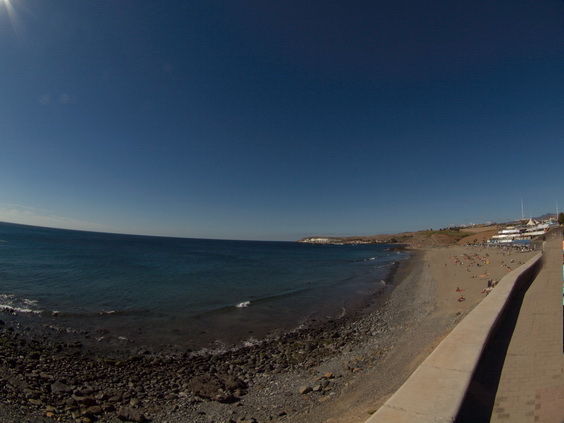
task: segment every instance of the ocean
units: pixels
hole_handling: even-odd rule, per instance
[[[250,342],[281,330],[290,330],[313,320],[331,319],[352,312],[385,288],[395,263],[408,258],[408,253],[391,250],[389,245],[315,245],[290,242],[238,241],[155,237],[85,232],[0,223],[0,320],[25,327],[28,331],[50,338],[72,339],[79,342],[111,348],[119,346],[192,349],[209,348],[241,342]]]

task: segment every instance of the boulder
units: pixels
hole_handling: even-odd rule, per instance
[[[143,423],[147,421],[146,417],[144,415],[141,411],[134,409],[130,407],[121,407],[118,411],[117,416],[121,421]]]
[[[52,384],[51,385],[51,392],[55,394],[60,393],[68,393],[72,392],[72,390],[69,386],[64,383],[60,381],[57,381]]]

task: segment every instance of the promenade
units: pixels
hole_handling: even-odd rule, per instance
[[[446,337],[398,390],[368,419],[366,423],[409,423],[413,422],[438,423],[473,423],[484,422],[509,423],[564,423],[564,364],[563,341],[562,274],[562,236],[559,230],[548,233],[543,246],[544,251],[505,276],[491,293],[478,304]]]
[[[490,421],[494,423],[564,423],[564,365],[563,342],[562,274],[562,237],[560,232],[553,232],[545,244],[545,262],[541,270],[525,294],[509,344],[503,365]]]

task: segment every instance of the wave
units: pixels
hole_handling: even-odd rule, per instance
[[[392,259],[391,260],[389,255],[385,255],[387,256],[378,256],[351,260],[348,262],[355,263],[365,262],[376,261],[385,262],[385,263],[382,267],[388,266],[392,264],[396,260],[398,260],[396,258]]]
[[[43,313],[43,310],[39,310],[33,307],[37,305],[37,300],[33,300],[25,298],[19,298],[12,294],[0,294],[0,312],[5,312],[13,314],[22,313],[40,314]]]
[[[15,315],[21,313],[32,314],[44,317],[54,317],[89,318],[134,315],[140,315],[147,314],[148,310],[141,310],[135,309],[88,311],[62,310],[54,310],[44,309],[37,307],[38,301],[25,298],[18,298],[12,294],[0,294],[0,312],[13,314]]]
[[[52,316],[63,317],[72,317],[83,318],[96,317],[101,318],[108,317],[127,316],[144,315],[150,313],[146,310],[134,309],[125,309],[121,310],[111,310],[89,311],[52,311]]]
[[[0,312],[6,312],[14,314],[21,313],[25,313],[40,314],[43,312],[40,310],[34,310],[27,308],[20,307],[3,304],[0,304]]]
[[[224,305],[211,309],[205,310],[195,314],[196,316],[211,315],[223,313],[231,311],[233,307],[241,309],[249,307],[251,304],[255,305],[261,304],[272,301],[306,292],[311,289],[309,286],[305,288],[299,288],[259,298],[253,299],[252,304],[250,300],[240,302],[235,305]]]
[[[314,286],[308,282],[302,287],[259,298],[253,299],[252,302],[253,305],[258,305],[305,293],[312,290],[320,289],[320,287]],[[343,279],[339,279],[324,285],[324,288],[328,289],[349,283],[358,277],[355,276],[350,276]],[[214,314],[228,311],[234,306],[224,306],[204,312],[199,314]],[[373,269],[387,269],[392,270],[393,266],[397,265],[399,260],[396,260],[373,267]],[[384,287],[386,286],[386,282],[383,278],[376,281],[370,277],[368,280],[373,283],[376,282],[379,286]],[[236,308],[246,308],[251,305],[251,301],[244,301],[235,305]],[[370,259],[364,259],[361,261],[369,261]],[[382,257],[374,257],[373,259],[378,259]]]

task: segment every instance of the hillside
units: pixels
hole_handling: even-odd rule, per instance
[[[375,244],[379,243],[394,244],[406,244],[411,247],[415,248],[433,246],[443,246],[457,244],[464,245],[470,243],[480,243],[485,241],[498,232],[500,226],[496,225],[477,225],[467,228],[447,228],[439,230],[426,230],[414,232],[408,232],[393,234],[387,234],[364,236],[336,237],[322,237],[324,236],[302,238],[297,242],[320,244]]]

